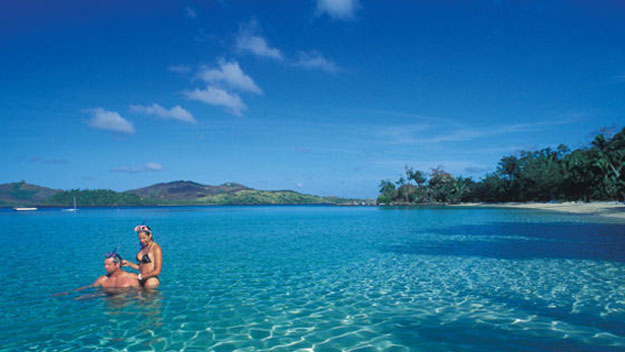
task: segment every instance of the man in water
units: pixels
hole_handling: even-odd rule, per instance
[[[101,286],[104,288],[116,288],[135,287],[139,287],[139,282],[136,274],[127,272],[121,269],[121,265],[122,259],[120,255],[114,252],[109,252],[105,257],[104,266],[107,274],[100,277],[91,285],[87,287],[94,287]]]
[[[107,274],[100,277],[91,285],[78,288],[71,291],[76,291],[99,286],[106,288],[119,288],[140,287],[137,275],[132,273],[127,272],[121,269],[122,257],[114,251],[106,254],[105,257],[104,264]],[[54,295],[56,296],[69,294],[69,292],[63,292]]]

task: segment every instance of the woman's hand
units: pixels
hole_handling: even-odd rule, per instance
[[[121,261],[121,266],[124,267],[129,267],[135,270],[139,270],[140,266],[130,261],[124,260]]]

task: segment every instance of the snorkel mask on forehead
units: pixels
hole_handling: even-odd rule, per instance
[[[149,226],[141,224],[143,225],[140,225],[136,226],[134,230],[137,234],[144,233],[149,234],[147,235],[152,236],[152,232]],[[146,246],[140,241],[139,240],[140,248],[142,249]]]
[[[149,226],[145,225],[142,224],[135,227],[134,231],[138,233],[143,232],[150,234],[152,234],[151,230]]]
[[[117,252],[117,251],[119,248],[119,246],[112,251],[105,254],[105,259],[113,258],[114,263],[121,263],[123,259],[122,258]]]

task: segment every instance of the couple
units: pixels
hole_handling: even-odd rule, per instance
[[[136,257],[140,264],[137,264],[124,260],[115,251],[106,253],[104,263],[107,274],[100,277],[91,285],[75,289],[78,290],[100,286],[104,288],[121,288],[134,287],[155,288],[159,286],[160,282],[157,276],[161,273],[162,257],[161,247],[153,240],[153,235],[151,229],[145,225],[140,225],[135,227],[141,246],[141,248]],[[127,266],[139,271],[139,274],[129,273],[120,268],[124,266]]]

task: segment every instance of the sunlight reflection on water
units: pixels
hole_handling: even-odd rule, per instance
[[[0,213],[0,243],[11,266],[0,269],[5,288],[0,295],[0,310],[4,318],[0,325],[1,350],[165,350],[328,350],[499,351],[503,345],[514,351],[576,350],[624,350],[625,342],[625,230],[622,224],[600,222],[595,219],[532,211],[493,209],[454,210],[434,208],[392,209],[320,207],[215,207],[206,208],[87,210],[72,214],[49,211],[33,214]],[[103,254],[120,243],[122,256],[131,259],[139,248],[131,228],[146,217],[164,251],[163,284],[157,291],[108,295],[95,291],[52,298],[51,294],[91,283],[103,272]]]

